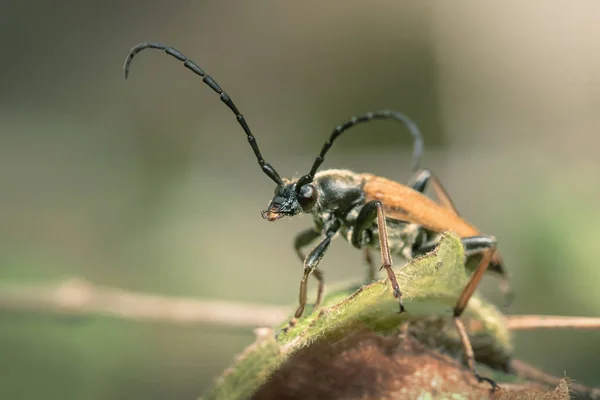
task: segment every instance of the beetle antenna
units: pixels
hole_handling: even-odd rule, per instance
[[[229,96],[210,75],[206,74],[200,67],[180,52],[172,47],[156,42],[145,42],[137,45],[131,49],[126,59],[123,67],[125,79],[128,78],[131,63],[135,55],[145,49],[154,49],[163,50],[169,55],[184,63],[184,66],[196,74],[202,77],[202,81],[217,93],[222,101],[235,115],[238,122],[246,134],[248,141],[254,152],[260,166],[264,173],[279,185],[283,184],[282,179],[273,167],[264,160],[260,152],[256,139],[252,133],[244,117],[239,111]]]
[[[353,117],[348,121],[343,124],[336,127],[327,141],[324,145],[319,155],[316,159],[310,171],[310,173],[299,179],[297,187],[299,188],[303,185],[311,182],[318,169],[323,162],[326,154],[330,149],[334,141],[346,130],[361,123],[378,119],[382,120],[387,119],[393,119],[404,124],[414,138],[413,159],[413,170],[418,170],[424,147],[423,138],[416,124],[404,114],[389,110],[381,110],[374,112],[370,112],[360,116]]]

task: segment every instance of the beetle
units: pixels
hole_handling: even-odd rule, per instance
[[[294,318],[302,317],[307,301],[307,282],[311,273],[319,281],[315,309],[320,305],[324,289],[323,275],[318,266],[334,237],[342,236],[356,248],[364,249],[369,267],[369,278],[374,278],[375,266],[368,252],[370,248],[380,251],[382,262],[380,269],[385,269],[393,291],[393,295],[398,301],[400,313],[406,311],[402,302],[402,293],[392,269],[392,253],[408,260],[428,252],[434,248],[443,232],[451,230],[461,237],[468,263],[476,263],[473,275],[454,306],[454,320],[462,340],[469,367],[478,379],[493,382],[476,374],[474,367],[473,354],[465,328],[459,318],[486,270],[496,272],[506,279],[507,274],[501,258],[496,252],[496,240],[493,236],[485,235],[460,216],[440,181],[430,170],[419,168],[424,145],[422,136],[415,123],[403,114],[389,110],[371,112],[352,118],[334,129],[307,174],[295,179],[282,178],[272,166],[264,160],[256,139],[243,116],[229,96],[212,77],[186,56],[172,47],[156,42],[143,42],[131,49],[124,63],[124,74],[127,79],[133,57],[145,49],[161,50],[180,61],[190,70],[201,77],[203,82],[216,92],[224,104],[232,111],[243,130],[263,172],[276,183],[275,194],[262,214],[263,219],[272,221],[301,214],[312,214],[314,221],[313,227],[298,234],[294,242],[294,247],[304,267],[299,296],[299,304]],[[414,177],[407,186],[375,175],[336,169],[318,171],[335,140],[350,128],[374,120],[394,120],[403,124],[414,138],[413,163]],[[430,183],[438,199],[437,203],[423,193]],[[318,242],[306,256],[302,250],[318,239]]]

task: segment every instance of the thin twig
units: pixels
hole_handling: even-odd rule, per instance
[[[513,316],[507,316],[507,324],[510,330],[529,330],[546,328],[555,329],[562,328],[582,330],[583,329],[600,329],[600,318],[588,317],[572,317],[558,316],[536,315],[517,315]]]
[[[262,326],[273,326],[279,324],[289,316],[291,310],[287,307],[184,298],[178,298],[126,291],[121,289],[104,286],[96,286],[83,279],[74,278],[55,285],[0,285],[0,310],[35,312],[47,312],[69,316],[84,316],[95,315],[115,317],[130,320],[188,325],[206,324],[240,328],[254,328]]]
[[[79,278],[73,278],[57,284],[21,285],[0,284],[0,310],[39,312],[50,312],[64,315],[81,316],[94,314],[132,320],[158,322],[177,324],[207,324],[246,328],[253,328],[261,326],[273,326],[279,324],[289,316],[289,308],[269,305],[228,302],[216,300],[202,300],[190,298],[180,298],[133,292],[106,286],[98,286]],[[506,316],[509,330],[524,330],[548,328],[600,329],[600,318],[533,315]]]

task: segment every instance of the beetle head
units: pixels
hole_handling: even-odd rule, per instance
[[[272,221],[279,219],[285,216],[293,216],[303,212],[310,213],[317,201],[318,197],[318,193],[316,187],[311,183],[312,178],[303,177],[299,179],[292,181],[284,179],[282,184],[276,187],[274,197],[270,202],[266,210],[262,211],[262,218]]]

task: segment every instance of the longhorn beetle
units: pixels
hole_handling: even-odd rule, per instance
[[[496,252],[496,238],[483,234],[460,216],[440,181],[427,169],[419,169],[423,148],[423,139],[415,123],[403,114],[388,110],[371,112],[353,118],[335,128],[307,174],[296,179],[281,178],[274,168],[263,159],[256,140],[245,119],[226,92],[196,64],[174,48],[155,42],[144,42],[132,48],[124,63],[124,74],[127,79],[132,60],[137,53],[148,48],[161,50],[184,63],[185,67],[201,77],[203,82],[216,92],[224,104],[233,112],[242,128],[263,172],[276,183],[275,193],[261,217],[269,221],[305,213],[313,214],[315,226],[298,234],[294,243],[295,251],[303,262],[304,271],[300,286],[299,305],[294,317],[298,318],[303,314],[307,300],[307,283],[309,275],[313,274],[319,282],[315,309],[319,306],[323,295],[324,281],[322,273],[317,267],[334,237],[340,235],[358,249],[364,249],[369,268],[369,278],[374,278],[375,267],[368,249],[380,250],[382,261],[381,269],[385,269],[393,290],[393,296],[399,300],[399,312],[405,311],[402,301],[402,293],[392,269],[392,252],[408,260],[433,249],[444,231],[452,230],[462,238],[468,261],[474,260],[477,265],[473,274],[454,306],[454,320],[461,337],[469,367],[479,381],[485,380],[495,386],[494,382],[477,374],[474,367],[473,352],[464,326],[459,318],[486,270],[497,272],[503,277],[507,276],[502,260]],[[344,170],[328,170],[317,172],[334,142],[342,133],[359,124],[375,120],[394,120],[404,124],[414,139],[413,170],[418,171],[407,186],[375,175]],[[429,182],[440,202],[434,201],[423,194]],[[318,240],[318,244],[305,256],[301,249]]]

